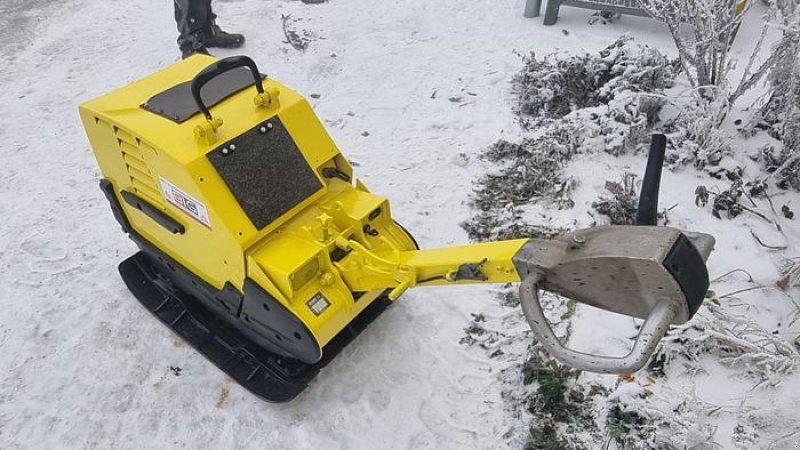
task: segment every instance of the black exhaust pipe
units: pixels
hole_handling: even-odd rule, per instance
[[[652,136],[648,159],[641,189],[637,212],[636,225],[657,225],[657,210],[661,176],[665,154],[666,146],[666,135],[658,133]]]

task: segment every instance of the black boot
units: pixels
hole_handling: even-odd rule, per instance
[[[237,48],[240,47],[244,44],[245,38],[242,34],[228,33],[224,31],[216,24],[212,24],[206,32],[206,36],[204,40],[205,47]]]

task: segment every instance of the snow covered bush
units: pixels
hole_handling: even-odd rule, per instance
[[[770,174],[769,176],[776,186],[783,189],[790,189],[800,190],[800,149],[795,142],[795,149],[788,142],[783,145],[774,145],[768,144],[761,147],[753,159],[761,163],[765,171]]]
[[[666,57],[656,49],[645,46],[633,46],[631,36],[623,36],[597,54],[587,53],[565,57],[558,54],[552,54],[538,60],[533,53],[524,60],[525,68],[513,79],[513,86],[519,102],[518,111],[521,116],[523,127],[529,129],[547,119],[559,119],[574,111],[607,104],[626,92],[658,92],[672,86],[677,70],[677,62]],[[653,113],[657,108],[644,109],[650,120],[654,119]]]
[[[555,133],[549,133],[534,139],[524,139],[519,145],[502,140],[497,142],[482,155],[487,161],[499,164],[503,168],[497,173],[488,173],[479,182],[483,188],[475,199],[475,203],[481,210],[499,203],[509,203],[517,205],[541,198],[547,197],[557,203],[563,199],[570,189],[570,181],[563,179],[557,175],[566,162],[570,160],[578,148],[570,127],[554,128]]]
[[[525,67],[513,80],[513,88],[519,99],[518,113],[523,127],[537,133],[516,143],[501,140],[485,151],[482,158],[497,167],[477,181],[472,200],[478,210],[471,220],[463,224],[471,239],[479,240],[542,236],[547,238],[547,230],[541,230],[523,220],[525,205],[541,201],[561,209],[574,207],[571,194],[578,181],[563,174],[563,168],[576,154],[602,152],[618,155],[636,152],[648,143],[652,128],[665,101],[664,90],[671,86],[677,74],[677,63],[650,47],[634,45],[631,37],[623,36],[597,54],[585,54],[567,57],[551,55],[539,60],[533,54],[525,60]]]
[[[735,101],[769,72],[774,86],[783,81],[782,93],[768,99],[781,107],[765,123],[783,138],[794,110],[784,105],[796,104],[797,56],[773,47],[766,60],[750,57],[740,83],[733,89],[728,80],[733,65],[729,45],[736,33],[742,11],[731,13],[736,4],[726,0],[691,0],[676,2],[649,0],[675,15],[693,11],[699,15],[669,25],[680,46],[681,63],[672,61],[655,50],[636,46],[625,36],[597,54],[537,57],[531,53],[512,85],[519,101],[515,108],[527,137],[516,142],[501,140],[484,152],[482,159],[490,164],[490,171],[477,181],[472,199],[477,211],[463,226],[474,240],[553,236],[562,230],[540,225],[549,222],[571,227],[585,211],[542,212],[542,208],[574,209],[572,195],[578,182],[565,168],[576,155],[604,152],[615,155],[636,153],[645,147],[655,129],[668,135],[667,167],[693,166],[718,179],[730,180],[730,189],[698,187],[698,206],[709,206],[714,216],[733,218],[742,213],[758,215],[772,224],[777,223],[760,213],[754,202],[767,202],[767,182],[744,172],[756,166],[736,153],[742,149],[732,145],[741,135],[725,124]],[[638,374],[620,377],[614,385],[586,373],[576,375],[541,353],[536,344],[530,346],[530,334],[513,335],[525,321],[518,308],[496,320],[488,316],[469,330],[463,343],[486,349],[488,356],[509,362],[499,376],[508,387],[502,394],[509,410],[524,425],[508,431],[530,449],[616,448],[621,449],[671,449],[700,448],[723,435],[717,432],[718,418],[710,418],[720,407],[700,401],[694,392],[675,390],[673,382],[705,373],[709,363],[725,365],[742,373],[741,378],[756,385],[796,371],[800,358],[796,345],[766,330],[754,320],[743,318],[711,302],[689,323],[672,330],[647,370]],[[622,179],[611,181],[592,207],[615,223],[634,222],[638,192],[634,175],[622,174]],[[792,149],[791,137],[783,147],[771,141],[757,152],[748,151],[746,155],[765,164],[778,186],[800,186],[800,153]],[[757,441],[761,425],[738,416],[729,440],[742,449]],[[568,340],[573,315],[551,314],[557,309],[551,308],[548,318],[561,338]],[[800,264],[793,260],[786,263],[780,283],[790,286],[800,285]],[[683,70],[692,89],[669,89]],[[503,291],[501,303],[513,309],[518,302],[514,295]],[[781,73],[769,71],[775,61],[782,61]],[[586,201],[581,191],[575,200]],[[579,306],[577,320],[583,320]]]
[[[770,59],[773,63],[769,68],[768,80],[772,86],[757,116],[757,125],[768,126],[771,136],[783,141],[784,148],[778,152],[772,151],[772,158],[767,158],[767,168],[774,176],[777,185],[789,185],[796,189],[800,188],[797,178],[800,171],[800,62],[798,56],[800,52],[800,4],[795,0],[777,0],[774,4],[773,15],[776,22],[781,24],[781,37],[775,45]]]
[[[760,380],[767,380],[793,371],[800,362],[800,352],[784,339],[771,333],[756,323],[744,316],[735,315],[712,302],[706,302],[705,307],[698,312],[691,322],[677,327],[664,338],[661,350],[651,361],[651,365],[661,366],[678,358],[688,361],[694,361],[702,355],[713,354],[724,364],[733,367],[740,367]],[[690,364],[696,368],[700,365]]]
[[[756,117],[756,127],[769,127],[770,135],[784,141],[785,150],[781,151],[778,166],[782,170],[774,170],[777,185],[788,185],[786,177],[797,176],[800,160],[800,65],[797,58],[800,53],[800,7],[797,0],[774,0],[764,18],[760,35],[744,61],[744,71],[736,84],[729,77],[737,62],[731,56],[731,50],[743,18],[754,2],[739,0],[640,0],[640,5],[654,17],[666,24],[671,33],[679,55],[680,66],[695,92],[691,101],[679,106],[682,113],[671,125],[676,135],[670,141],[679,143],[672,161],[682,163],[691,162],[697,167],[705,169],[726,164],[725,156],[730,154],[729,138],[720,131],[720,127],[733,106],[741,96],[767,77],[770,83],[769,91]],[[764,58],[762,49],[771,28],[777,28],[781,34]],[[718,175],[730,178],[737,170],[728,163]]]
[[[592,203],[592,207],[599,213],[609,218],[610,225],[635,225],[639,198],[636,183],[637,176],[633,173],[625,172],[620,182],[606,181],[605,188],[607,193],[601,195],[598,201]]]
[[[731,139],[718,126],[730,109],[724,99],[719,98],[709,101],[696,93],[680,105],[678,115],[665,123],[663,128],[669,139],[669,151],[666,158],[668,164],[677,165],[692,165],[697,168],[705,170],[718,178],[727,177],[726,170],[734,173],[740,170],[737,165],[725,160],[733,151],[730,145]],[[724,166],[724,161],[730,164]]]
[[[664,389],[650,390],[632,380],[621,379],[617,387],[608,397],[606,426],[609,439],[616,443],[618,449],[632,450],[706,448],[698,446],[710,442],[715,430],[712,424],[707,420],[708,412],[712,408],[695,397],[688,397],[679,392],[673,392]]]
[[[730,48],[740,26],[746,3],[741,0],[639,0],[640,6],[652,16],[666,24],[670,31],[680,56],[680,62],[685,75],[693,87],[699,88],[705,97],[714,98],[719,92],[716,88],[727,83],[727,75],[732,67],[730,57]]]
[[[520,206],[532,202],[544,199],[559,208],[568,208],[573,206],[570,194],[576,181],[563,175],[562,170],[578,149],[575,130],[567,126],[552,128],[539,137],[524,139],[519,143],[513,143],[503,140],[499,141],[484,152],[482,158],[497,165],[497,169],[486,174],[477,181],[472,200],[477,211],[473,218],[462,225],[473,240],[501,239],[542,236],[535,226],[523,223]]]

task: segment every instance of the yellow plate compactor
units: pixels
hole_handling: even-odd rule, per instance
[[[120,264],[119,270],[128,288],[147,309],[242,386],[266,400],[280,402],[292,400],[340,350],[407,289],[418,286],[520,282],[521,306],[536,336],[554,357],[577,368],[607,373],[635,371],[644,365],[670,324],[687,322],[699,308],[709,284],[705,261],[714,243],[710,236],[653,226],[663,154],[664,136],[655,136],[644,184],[639,218],[645,226],[614,226],[580,230],[553,240],[524,239],[421,250],[411,235],[393,219],[388,199],[373,193],[353,176],[353,170],[301,94],[260,73],[252,59],[243,56],[221,59],[199,54],[80,106],[80,115],[103,176],[100,185],[120,226],[142,250]],[[555,337],[542,313],[537,294],[542,288],[606,310],[646,319],[629,355],[617,357],[586,354],[567,348]]]

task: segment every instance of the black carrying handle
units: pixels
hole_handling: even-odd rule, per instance
[[[259,94],[263,94],[264,90],[260,73],[254,61],[250,58],[246,56],[233,56],[219,60],[208,66],[194,77],[191,84],[191,93],[198,108],[203,113],[207,120],[212,121],[211,113],[202,100],[200,93],[202,87],[212,79],[224,73],[239,67],[246,67],[250,69],[254,79],[254,83]]]
[[[661,175],[665,154],[667,140],[665,134],[654,134],[651,139],[651,144],[648,159],[642,184],[637,212],[636,225],[657,225],[657,212]]]

